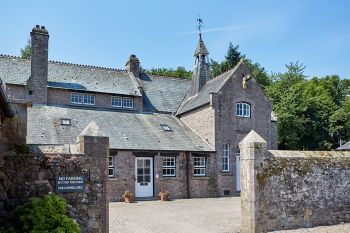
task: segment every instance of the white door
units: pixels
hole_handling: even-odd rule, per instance
[[[240,186],[240,155],[238,154],[236,154],[236,191],[241,191]]]
[[[135,183],[135,197],[153,197],[153,158],[149,157],[136,157],[135,160],[135,174],[136,178]]]

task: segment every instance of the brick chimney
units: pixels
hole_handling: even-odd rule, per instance
[[[131,54],[126,64],[125,69],[129,72],[133,73],[136,78],[139,78],[140,76],[140,64],[139,59],[135,56],[137,55]]]
[[[47,30],[42,26],[37,25],[32,29],[31,36],[31,57],[30,55],[31,63],[31,75],[27,83],[27,95],[29,100],[32,100],[33,104],[43,105],[47,105],[47,92],[48,70],[48,45],[49,35]]]

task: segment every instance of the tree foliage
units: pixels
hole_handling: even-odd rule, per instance
[[[190,79],[192,75],[192,73],[191,71],[187,71],[184,67],[179,67],[176,69],[168,68],[153,68],[149,70],[143,70],[141,71],[147,74],[163,76],[169,77],[182,78]]]
[[[27,43],[24,48],[23,48],[20,50],[21,54],[21,58],[25,59],[29,59],[31,55],[31,42],[29,38],[27,42]]]
[[[349,140],[350,120],[350,116],[348,107],[349,105],[346,99],[346,90],[348,86],[347,82],[341,79],[337,76],[328,76],[321,78],[306,79],[304,72],[305,66],[297,62],[286,65],[287,71],[283,73],[274,74],[271,78],[272,82],[266,90],[269,97],[272,101],[274,110],[278,116],[278,127],[279,145],[280,149],[325,150],[329,150],[339,146],[339,140]]]
[[[15,213],[17,217],[17,222],[14,227],[7,227],[7,229],[1,228],[0,232],[15,232],[46,233],[79,233],[81,232],[78,224],[68,217],[66,213],[66,200],[56,195],[52,194],[48,194],[42,198],[32,198],[31,201],[24,204],[16,208]]]
[[[264,88],[272,83],[271,82],[270,78],[264,68],[258,63],[254,62],[246,57],[246,55],[243,55],[239,50],[239,46],[237,45],[235,46],[230,42],[226,56],[224,61],[220,62],[214,61],[216,60],[211,59],[211,67],[212,77],[215,77],[233,68],[238,64],[241,59],[244,59],[245,64],[248,66],[254,77],[260,84]]]

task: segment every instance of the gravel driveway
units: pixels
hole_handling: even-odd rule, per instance
[[[110,233],[144,233],[148,232],[157,233],[211,233],[224,232],[231,233],[240,231],[240,197],[229,197],[227,198],[219,198],[183,199],[166,202],[156,201],[145,201],[131,204],[121,203],[110,203]]]
[[[216,198],[188,199],[176,200],[167,202],[155,201],[144,201],[130,204],[122,203],[110,203],[110,233],[190,233],[233,233],[240,232],[240,197],[228,197],[226,198]],[[341,225],[284,231],[277,231],[280,233],[350,233],[350,224],[339,224]]]

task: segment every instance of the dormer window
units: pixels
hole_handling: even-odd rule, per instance
[[[236,105],[236,116],[239,117],[250,118],[251,116],[251,105],[247,103],[243,102],[238,102]]]
[[[170,128],[171,127],[166,124],[162,124],[160,125],[164,131],[172,131],[172,129]]]
[[[71,100],[70,100],[72,104],[78,104],[91,105],[95,105],[95,95],[93,94],[87,93],[71,92]]]
[[[60,123],[61,125],[70,126],[71,124],[71,119],[65,118],[60,118]]]

